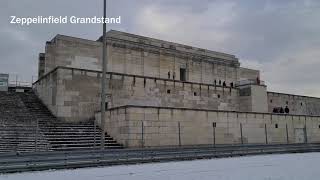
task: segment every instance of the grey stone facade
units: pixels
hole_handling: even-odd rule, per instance
[[[109,31],[107,34],[107,48],[108,72],[113,72],[161,78],[168,78],[168,72],[170,72],[170,80],[175,73],[175,80],[180,80],[180,69],[186,69],[186,81],[202,83],[214,84],[214,79],[224,81],[228,84],[235,82],[240,79],[244,79],[259,76],[259,71],[240,68],[240,64],[237,58],[233,55],[225,54],[174,43],[144,37],[116,31]],[[60,35],[57,35],[55,38],[46,44],[45,61],[45,74],[59,66],[77,68],[97,71],[101,70],[101,51],[102,47],[101,42],[82,39]]]
[[[239,60],[233,55],[226,54],[179,44],[116,31],[108,31],[107,38],[108,72],[119,73],[112,77],[107,87],[111,99],[107,106],[114,107],[125,105],[142,105],[172,107],[202,108],[238,111],[240,106],[238,95],[238,90],[235,86],[237,80],[258,77],[260,71],[240,68]],[[43,77],[34,85],[39,95],[55,115],[64,119],[74,121],[83,121],[94,116],[94,112],[100,109],[100,98],[101,54],[102,42],[58,35],[46,44],[45,53],[39,55],[39,75]],[[81,96],[76,98],[70,96]],[[222,87],[224,82],[226,86]]]
[[[273,113],[273,109],[279,107],[284,107],[288,106],[290,110],[290,114],[316,115],[320,115],[320,98],[305,96],[289,94],[273,92],[269,92],[267,93],[268,97],[268,111]]]
[[[196,108],[239,111],[238,88],[215,86],[211,84],[185,82],[144,76],[139,76],[117,73],[108,73],[107,78],[107,91],[109,95],[108,107],[111,108],[127,105],[156,106],[165,107],[179,107]],[[36,83],[34,87],[38,95],[42,100],[57,117],[70,121],[85,121],[93,117],[95,112],[100,110],[100,93],[101,71],[91,71],[79,69],[62,67],[58,67],[50,73],[43,77]]]
[[[310,116],[288,115],[264,113],[250,113],[226,111],[218,111],[202,109],[202,110],[182,108],[149,107],[135,106],[125,106],[111,109],[107,111],[106,124],[107,131],[119,142],[128,147],[150,147],[159,146],[202,145],[227,144],[231,145],[240,144],[267,144],[308,143],[316,143],[320,142],[320,130],[318,127],[320,123],[320,116]],[[100,114],[96,113],[96,118],[100,123]]]
[[[216,123],[217,144],[250,143],[262,143],[266,139],[263,133],[267,129],[270,143],[301,143],[301,137],[294,133],[307,128],[311,134],[309,138],[312,142],[319,141],[318,133],[320,109],[320,100],[315,98],[267,92],[267,86],[260,79],[260,71],[240,67],[240,61],[233,55],[227,54],[121,32],[112,30],[107,33],[107,108],[106,129],[109,133],[120,142],[129,147],[173,145],[177,145],[177,122],[181,125],[184,145],[212,143],[212,123]],[[61,35],[58,35],[46,44],[45,53],[40,55],[39,62],[39,80],[33,85],[37,94],[57,118],[72,122],[87,121],[94,118],[99,122],[99,118],[101,90],[102,44],[100,40],[94,41]],[[272,114],[273,107],[287,106],[291,109],[289,114],[284,115]],[[146,126],[147,131],[143,141],[141,141],[141,125]],[[239,139],[239,125],[243,126],[243,137]],[[284,139],[286,130],[288,130],[288,139]],[[275,124],[281,128],[274,129]]]

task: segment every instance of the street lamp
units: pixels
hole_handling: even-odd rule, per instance
[[[103,25],[103,34],[102,59],[102,70],[101,89],[101,130],[102,128],[101,135],[101,149],[104,150],[105,146],[105,111],[106,105],[105,107],[106,101],[106,76],[107,62],[106,58],[107,54],[106,49],[106,21],[105,23],[106,15],[106,0],[104,0],[103,7],[104,7],[103,18],[104,16]]]

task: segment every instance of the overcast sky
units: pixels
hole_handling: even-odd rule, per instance
[[[242,66],[261,70],[262,78],[268,84],[268,90],[314,96],[320,97],[320,9],[320,0],[314,0],[186,0],[108,0],[108,16],[121,16],[122,23],[118,25],[109,25],[107,29],[114,29],[194,46],[234,54],[239,58]],[[39,52],[44,52],[45,42],[52,39],[56,34],[63,34],[95,40],[102,34],[101,25],[84,24],[78,25],[71,24],[55,25],[39,25],[21,26],[8,23],[12,15],[25,17],[42,16],[70,16],[89,17],[102,15],[102,0],[0,0],[0,72],[19,74],[21,79],[30,81],[32,75],[37,75],[37,58]]]

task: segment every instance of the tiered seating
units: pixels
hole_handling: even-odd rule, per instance
[[[100,148],[100,139],[101,131],[98,127],[94,127],[93,121],[82,123],[67,123],[58,120],[37,97],[33,92],[26,93],[6,92],[0,92],[0,152],[10,152],[15,151],[19,152],[38,151],[60,151],[82,149],[87,149]],[[106,134],[105,148],[120,148],[123,147]],[[38,124],[38,130],[37,127],[37,122]]]

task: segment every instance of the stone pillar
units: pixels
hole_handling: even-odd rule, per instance
[[[268,112],[268,108],[267,89],[265,85],[248,84],[250,85],[247,85],[239,86],[240,92],[240,98],[239,96],[240,102],[240,111],[251,112]]]

